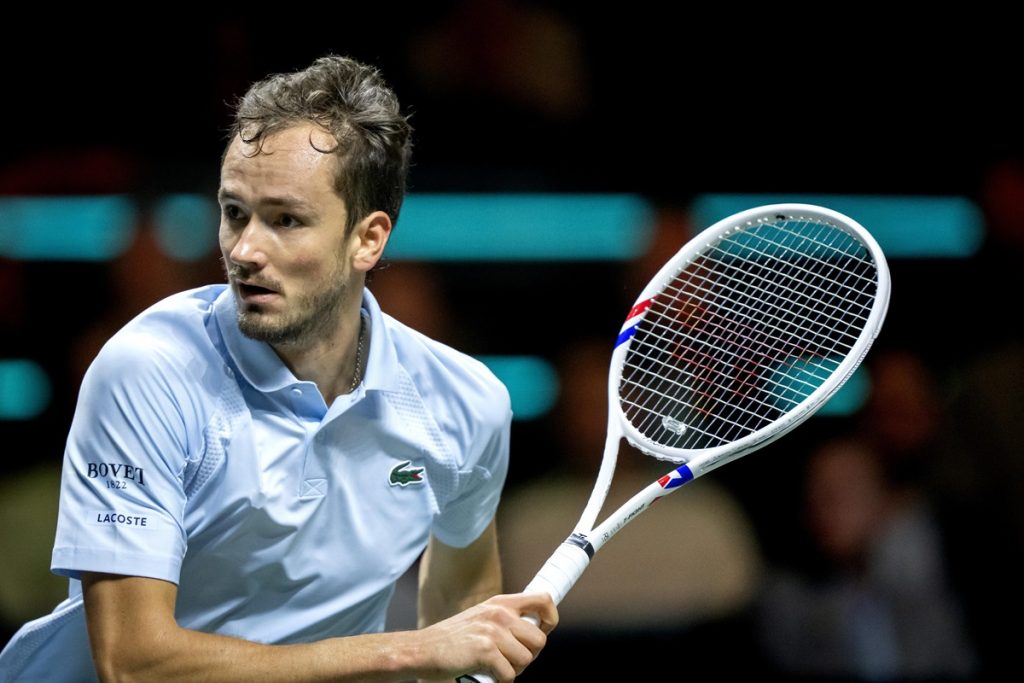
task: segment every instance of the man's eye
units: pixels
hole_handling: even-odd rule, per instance
[[[234,205],[228,205],[222,208],[223,215],[230,221],[237,221],[243,218],[243,214],[240,208]]]
[[[293,216],[289,214],[283,214],[278,220],[280,226],[286,228],[291,228],[298,227],[303,223]]]

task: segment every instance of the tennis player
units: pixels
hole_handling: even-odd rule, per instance
[[[506,389],[479,363],[406,327],[383,313],[363,283],[383,252],[402,204],[410,152],[410,127],[376,69],[331,55],[294,74],[273,76],[254,85],[241,101],[221,166],[219,238],[229,282],[173,295],[138,316],[107,343],[85,376],[67,444],[52,570],[70,578],[70,597],[51,614],[23,626],[0,655],[0,681],[174,680],[401,681],[417,678],[450,680],[467,671],[487,671],[508,682],[537,656],[558,616],[547,595],[499,595],[501,582],[493,520],[507,468],[511,408]],[[385,633],[385,614],[396,580],[425,552],[420,567],[419,630]],[[539,614],[540,628],[519,617]]]

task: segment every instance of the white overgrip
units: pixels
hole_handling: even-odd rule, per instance
[[[591,558],[582,547],[566,541],[559,546],[524,590],[527,593],[545,592],[549,594],[556,604],[560,603],[580,577],[588,565]]]
[[[590,562],[590,556],[584,548],[568,540],[559,546],[524,590],[523,593],[532,593],[547,592],[556,604],[560,603],[580,577]],[[459,676],[456,683],[494,683],[494,679],[487,674],[476,673]],[[536,626],[540,622],[536,615],[531,614],[521,617]]]

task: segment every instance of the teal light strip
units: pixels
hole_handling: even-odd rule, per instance
[[[649,244],[653,227],[653,211],[646,201],[634,195],[532,194],[425,194],[408,196],[386,252],[391,259],[416,259],[436,261],[534,261],[627,260],[642,254]]]
[[[415,194],[408,197],[386,253],[390,258],[441,261],[536,261],[627,260],[642,254],[651,241],[653,212],[648,202],[634,195],[532,194]],[[68,260],[101,261],[114,258],[124,251],[134,235],[137,211],[132,201],[120,196],[0,198],[0,255],[22,260]],[[201,259],[212,250],[217,228],[216,205],[212,200],[196,194],[173,194],[155,204],[154,218],[160,245],[171,257],[183,260]]]
[[[532,356],[478,356],[477,359],[484,363],[507,387],[510,394],[514,419],[519,420],[532,420],[543,416],[552,408],[558,395],[559,385],[557,373],[550,363],[541,358]]]
[[[533,356],[477,356],[508,388],[515,420],[531,420],[543,417],[551,410],[558,396],[560,387],[557,372],[550,363],[541,358]],[[852,415],[862,408],[870,392],[870,381],[865,368],[859,368],[840,389],[815,415],[823,417],[839,417]]]
[[[530,420],[545,416],[553,406],[560,391],[557,373],[550,363],[541,358],[532,356],[503,356],[491,355],[478,357],[509,389],[515,420]],[[51,387],[48,377],[39,365],[32,361],[23,359],[0,359],[0,420],[27,420],[36,417],[46,409],[51,397]],[[869,383],[864,369],[858,369],[843,387],[818,413],[823,416],[836,416],[853,414],[863,405],[869,390]]]
[[[0,359],[0,420],[28,420],[40,415],[50,402],[51,388],[48,377],[41,367],[33,361],[22,359]]]
[[[826,404],[819,409],[818,416],[829,417],[840,417],[853,415],[863,407],[867,400],[871,387],[871,383],[866,369],[862,366],[851,375],[846,382]]]
[[[410,194],[387,250],[389,258],[440,261],[543,261],[630,260],[645,252],[653,234],[653,209],[646,200],[632,195],[537,194]],[[691,207],[696,225],[703,227],[741,210],[768,203],[793,202],[817,204],[845,213],[864,225],[877,239],[889,257],[962,258],[976,253],[984,237],[984,223],[979,209],[965,197],[919,197],[822,195],[709,194],[698,197]],[[60,260],[105,261],[119,256],[130,243],[136,229],[137,209],[130,199],[120,196],[74,197],[0,198],[0,256],[23,260]],[[161,247],[173,258],[193,261],[213,252],[217,227],[216,204],[209,198],[194,194],[173,194],[155,204],[155,222]]]
[[[865,227],[874,236],[888,258],[966,258],[976,253],[984,237],[983,215],[974,203],[962,197],[816,195],[722,194],[707,194],[697,197],[691,208],[695,224],[701,228],[708,227],[717,221],[743,210],[767,204],[796,202],[819,205],[847,215]]]
[[[101,261],[113,259],[125,250],[134,236],[137,212],[133,202],[122,196],[64,197],[32,197],[0,198],[0,255],[20,260]]]
[[[219,210],[217,203],[211,198],[203,194],[167,194],[154,206],[154,223],[158,242],[162,250],[171,257],[180,261],[197,261],[216,253]]]

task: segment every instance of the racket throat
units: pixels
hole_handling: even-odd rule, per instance
[[[562,543],[575,546],[583,550],[587,555],[589,559],[592,559],[595,553],[595,549],[585,534],[578,532],[574,532]]]

